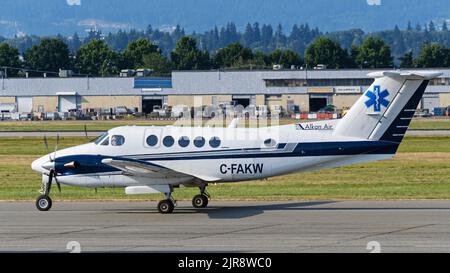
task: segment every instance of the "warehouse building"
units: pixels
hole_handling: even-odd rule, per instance
[[[66,78],[11,78],[1,79],[0,98],[0,105],[15,105],[17,112],[25,113],[36,112],[66,112],[70,110],[105,109],[124,106],[137,112],[151,113],[156,106],[167,106],[184,105],[188,106],[232,104],[245,106],[254,105],[280,106],[285,110],[294,104],[302,112],[316,112],[328,105],[334,105],[338,110],[350,107],[371,83],[373,79],[366,77],[372,70],[277,70],[219,71],[174,71],[171,78],[139,77],[92,78],[87,77],[81,78],[70,77]],[[437,107],[446,107],[450,105],[450,69],[443,69],[444,74],[430,83],[419,107],[431,111]]]

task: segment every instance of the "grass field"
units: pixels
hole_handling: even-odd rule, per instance
[[[173,124],[176,121],[164,120],[153,120],[134,119],[130,120],[118,120],[96,121],[26,121],[18,122],[16,121],[12,122],[8,121],[0,122],[0,131],[83,131],[85,125],[88,131],[105,131],[116,126],[129,125],[154,125],[161,126]],[[411,124],[410,129],[450,129],[450,119],[425,119],[414,119]],[[287,119],[280,119],[278,124],[287,124],[300,122],[299,120]],[[205,120],[203,124],[223,126],[223,122],[212,122]],[[254,121],[247,122],[246,126],[255,126],[258,124]],[[200,125],[198,124],[190,124],[190,122],[184,121],[183,124],[190,125]],[[240,125],[244,126],[246,121],[241,119]]]
[[[248,200],[307,200],[340,199],[450,199],[450,137],[406,137],[394,159],[311,172],[282,176],[260,181],[211,185],[208,189],[213,199]],[[41,179],[39,175],[31,171],[30,164],[35,158],[46,153],[41,138],[24,137],[22,138],[0,138],[0,200],[33,200],[37,197]],[[85,189],[63,186],[62,193],[53,190],[51,195],[54,200],[115,200],[119,199],[128,200],[160,200],[162,195],[147,195],[125,196],[122,189],[99,189],[96,194],[93,189]],[[174,198],[181,200],[190,200],[198,190],[194,188],[175,189]],[[86,139],[79,137],[63,137],[60,141],[61,148],[83,143]],[[49,146],[56,140],[49,137]]]

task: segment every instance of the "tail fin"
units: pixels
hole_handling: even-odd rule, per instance
[[[382,140],[400,143],[408,127],[416,109],[430,80],[441,75],[443,73],[435,72],[429,72],[387,71],[383,72],[375,72],[367,75],[376,79],[364,94],[357,101],[343,118],[339,122],[333,134],[373,140]]]

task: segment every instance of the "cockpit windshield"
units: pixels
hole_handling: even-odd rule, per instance
[[[102,142],[103,139],[108,136],[108,132],[106,132],[104,133],[95,139],[94,138],[94,143],[97,145]]]

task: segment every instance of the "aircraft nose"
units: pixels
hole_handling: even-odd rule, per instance
[[[48,169],[45,167],[53,167],[49,165],[52,164],[53,164],[54,167],[54,162],[50,162],[49,160],[49,156],[47,155],[33,161],[31,165],[32,170],[37,171],[35,172],[43,173],[47,171]]]

